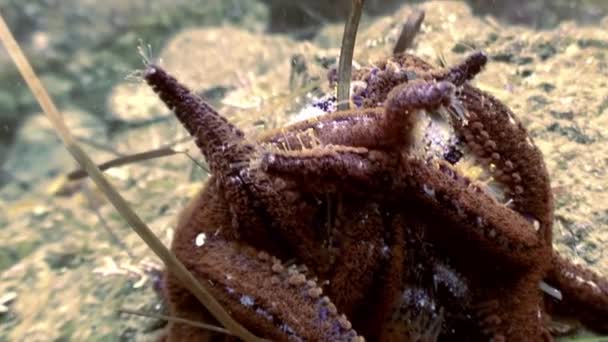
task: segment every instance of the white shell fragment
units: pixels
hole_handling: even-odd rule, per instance
[[[17,292],[8,292],[1,296],[0,297],[0,314],[7,313],[9,310],[8,304],[14,300],[17,296]]]
[[[561,291],[554,287],[548,284],[544,281],[539,282],[539,287],[542,291],[558,300],[562,300],[563,298]]]
[[[198,247],[200,247],[204,245],[206,240],[206,235],[205,233],[201,233],[197,235],[195,239],[195,245]]]

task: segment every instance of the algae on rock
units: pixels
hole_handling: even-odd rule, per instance
[[[476,17],[463,2],[433,1],[416,6],[426,11],[426,18],[412,52],[434,63],[459,61],[469,51],[483,48],[492,58],[486,70],[474,81],[477,86],[494,94],[519,116],[543,153],[550,172],[556,198],[555,243],[558,250],[604,275],[608,275],[608,256],[600,248],[608,243],[608,136],[602,129],[608,125],[608,65],[607,18],[597,27],[582,27],[572,22],[561,23],[552,31],[539,31],[523,26],[509,26],[487,17]],[[0,294],[15,292],[17,296],[8,306],[9,312],[0,315],[0,335],[12,340],[35,339],[114,340],[121,338],[136,340],[151,338],[155,334],[146,330],[147,319],[115,314],[120,307],[159,309],[152,279],[156,260],[135,234],[125,228],[122,221],[96,193],[84,179],[72,191],[60,196],[49,190],[48,184],[21,194],[18,201],[10,200],[0,191],[0,253],[10,254],[0,278]],[[264,127],[281,126],[320,90],[327,91],[325,66],[336,60],[343,25],[337,24],[324,27],[314,42],[296,42],[288,36],[260,34],[230,26],[188,29],[170,40],[160,54],[165,67],[198,92],[213,96],[215,106],[254,136]],[[126,166],[108,172],[113,182],[165,243],[170,243],[177,213],[207,178],[207,174],[183,154]],[[146,123],[125,131],[113,132],[112,139],[98,142],[124,155],[158,147],[187,135],[143,85],[107,82],[108,94],[97,105],[107,104],[111,118],[122,121],[142,121]],[[355,49],[355,60],[361,65],[389,55],[405,18],[414,10],[405,6],[385,17],[364,18]],[[307,82],[302,89],[290,90],[289,83],[292,57],[297,56],[307,65]],[[133,260],[100,229],[101,224],[111,226],[134,256]],[[139,60],[134,43],[130,42],[114,57]],[[179,147],[200,160],[193,143],[182,143]],[[113,155],[109,151],[95,150],[93,157],[100,162]],[[62,175],[72,168],[70,164],[55,169]]]

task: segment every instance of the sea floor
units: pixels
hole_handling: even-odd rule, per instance
[[[122,308],[161,313],[162,304],[154,289],[162,265],[88,180],[66,181],[67,174],[77,168],[41,115],[33,115],[21,124],[11,145],[6,147],[4,168],[14,178],[0,189],[0,341],[117,341],[154,340],[158,335],[161,321],[117,313]],[[484,72],[474,81],[475,85],[494,94],[516,113],[542,151],[551,176],[556,206],[554,232],[555,249],[575,261],[608,277],[608,92],[608,16],[597,25],[585,26],[567,21],[548,31],[504,24],[491,17],[474,16],[466,3],[432,1],[415,6],[426,11],[426,18],[412,52],[436,64],[458,62],[469,52],[482,49],[492,58]],[[175,35],[162,47],[151,52],[149,58],[160,58],[164,67],[211,102],[253,138],[266,128],[280,127],[292,118],[306,103],[311,84],[326,87],[326,66],[337,60],[343,25],[326,24],[312,41],[297,41],[286,35],[262,33],[261,25],[192,27]],[[165,244],[170,243],[179,211],[205,181],[204,162],[186,134],[152,92],[136,76],[112,86],[104,103],[99,103],[106,115],[96,115],[95,110],[62,106],[67,122],[96,162],[170,145],[177,153],[167,157],[132,164],[106,171],[113,183]],[[361,65],[389,55],[402,25],[414,7],[404,6],[387,17],[364,18],[357,40],[354,60]],[[134,44],[130,54],[138,54]]]

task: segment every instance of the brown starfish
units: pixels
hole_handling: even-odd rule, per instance
[[[596,328],[606,324],[601,318],[608,311],[606,281],[591,273],[568,264],[553,253],[551,238],[553,208],[549,180],[541,155],[522,126],[508,109],[492,96],[464,83],[480,71],[486,59],[482,53],[472,55],[460,65],[448,70],[435,72],[430,65],[411,55],[400,55],[354,76],[366,85],[353,96],[363,105],[357,114],[341,114],[297,125],[296,132],[313,130],[310,140],[321,139],[322,143],[342,144],[324,137],[331,134],[322,131],[340,116],[342,131],[360,131],[366,107],[384,103],[371,128],[363,129],[373,133],[361,140],[348,141],[349,148],[383,149],[392,143],[401,153],[401,162],[394,163],[395,154],[382,156],[379,151],[364,150],[339,152],[346,147],[302,146],[313,149],[300,152],[280,152],[267,154],[264,167],[271,174],[301,178],[301,184],[312,184],[324,190],[328,184],[344,183],[340,190],[348,190],[355,184],[360,187],[379,187],[377,179],[391,179],[389,183],[380,185],[384,194],[397,194],[398,200],[405,201],[412,197],[425,206],[440,224],[433,224],[427,228],[433,240],[447,252],[476,289],[472,295],[482,316],[480,326],[485,333],[497,339],[549,338],[543,323],[543,299],[537,285],[543,279],[556,284],[580,310],[585,307]],[[446,82],[460,86],[449,104],[452,114],[451,121],[454,137],[485,170],[495,184],[490,188],[472,183],[448,162],[436,157],[428,145],[433,144],[432,137],[425,136],[416,143],[417,125],[427,123],[419,114],[421,109],[429,109],[417,101],[442,92]],[[580,276],[574,292],[572,280]],[[405,144],[394,143],[406,136]],[[479,255],[491,256],[479,262]],[[383,133],[398,135],[379,138]],[[570,274],[569,285],[563,273]],[[472,270],[470,262],[476,262]],[[378,126],[381,133],[375,133]]]
[[[308,279],[300,269],[284,265],[277,257],[285,259],[291,255],[288,244],[299,240],[304,245],[308,240],[299,238],[299,233],[306,234],[305,229],[287,235],[288,224],[299,225],[284,216],[292,214],[285,208],[286,194],[278,191],[279,185],[263,173],[249,166],[256,148],[245,141],[243,133],[228,122],[208,105],[185,88],[158,66],[151,65],[146,69],[145,78],[168,106],[173,109],[179,119],[193,136],[206,158],[213,175],[205,188],[182,214],[172,248],[178,258],[200,279],[210,283],[212,291],[219,301],[228,306],[235,317],[255,333],[274,340],[286,340],[290,338],[313,340],[349,340],[358,338],[345,315],[339,315],[336,307],[327,296],[322,296],[322,290],[314,279]],[[192,297],[170,273],[167,278],[167,295],[175,315],[197,320],[207,319],[205,311],[195,303]],[[170,328],[169,340],[205,340],[205,332],[188,326],[176,324]],[[292,208],[298,213],[304,213],[308,208]]]
[[[234,317],[254,332],[271,339],[347,340],[358,338],[352,326],[369,339],[398,340],[443,336],[521,340],[528,338],[551,339],[544,322],[544,298],[538,286],[543,279],[560,289],[579,315],[599,327],[607,325],[602,319],[608,312],[608,282],[553,255],[551,243],[552,202],[549,181],[541,155],[512,113],[495,98],[467,84],[487,61],[485,55],[478,53],[449,70],[437,70],[412,55],[400,55],[377,67],[362,69],[354,78],[365,84],[352,98],[362,106],[352,111],[332,113],[269,133],[257,143],[247,142],[243,133],[156,65],[148,65],[144,78],[192,134],[214,173],[208,184],[183,213],[171,249],[200,280],[209,283],[218,299],[230,309]],[[210,318],[170,273],[167,278],[167,295],[175,316],[201,320]],[[169,330],[169,340],[205,339],[205,331],[174,323]],[[412,317],[423,309],[416,298],[427,298],[437,305],[427,310],[427,319]],[[470,169],[481,170],[490,184],[471,181]],[[287,259],[306,266],[285,265]],[[429,288],[446,288],[447,294]]]

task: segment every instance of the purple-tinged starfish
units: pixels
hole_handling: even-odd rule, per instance
[[[144,78],[190,132],[206,158],[213,174],[207,185],[182,214],[171,249],[200,280],[210,283],[213,292],[240,322],[255,333],[272,339],[347,340],[359,338],[354,329],[370,340],[405,340],[423,336],[469,339],[490,338],[495,340],[552,339],[546,326],[545,299],[538,285],[544,280],[563,292],[564,303],[575,303],[573,313],[597,328],[607,325],[600,317],[608,317],[606,279],[571,265],[554,254],[551,243],[552,199],[549,180],[541,155],[511,111],[490,95],[467,84],[487,61],[485,55],[477,52],[452,69],[439,70],[411,55],[400,55],[361,71],[355,77],[363,86],[353,95],[363,100],[356,110],[332,113],[271,132],[256,142],[247,141],[243,133],[159,67],[149,64]],[[173,315],[203,321],[210,317],[170,273],[167,277],[167,294]],[[171,324],[169,340],[204,339],[208,333],[185,325]],[[421,307],[414,298],[427,298],[432,307]],[[424,311],[426,319],[412,318]]]

